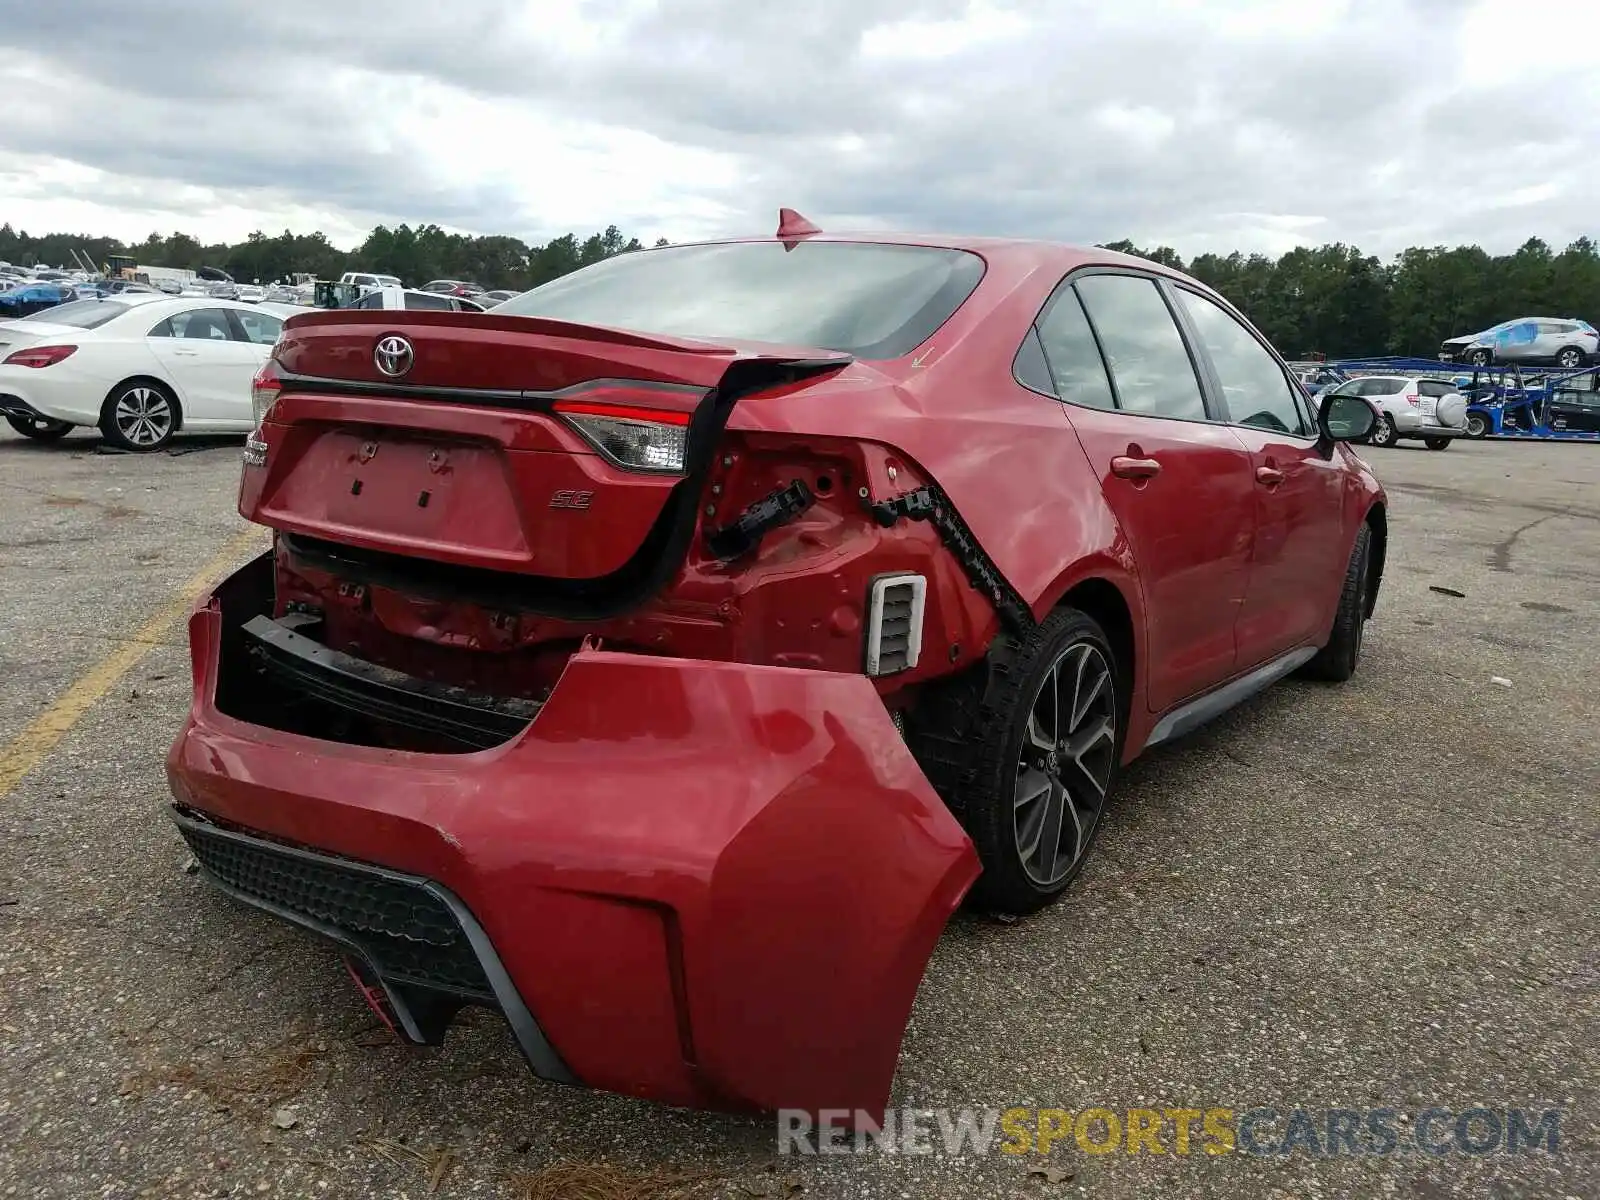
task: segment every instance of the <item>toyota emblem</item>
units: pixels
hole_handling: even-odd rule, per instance
[[[404,376],[411,370],[414,360],[414,349],[409,340],[399,335],[389,335],[382,338],[377,342],[374,353],[374,362],[379,372],[386,376],[393,378]]]

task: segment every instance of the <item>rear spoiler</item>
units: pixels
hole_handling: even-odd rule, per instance
[[[430,309],[397,311],[378,309],[315,309],[286,318],[285,329],[298,332],[341,326],[404,326],[418,328],[460,328],[545,336],[633,349],[691,355],[709,358],[799,360],[842,367],[855,360],[853,355],[845,352],[791,345],[731,340],[690,339],[642,332],[618,327],[585,324],[542,317],[522,316],[490,312],[473,313]]]

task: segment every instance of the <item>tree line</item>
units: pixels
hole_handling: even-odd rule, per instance
[[[98,266],[114,255],[130,255],[142,266],[195,270],[203,266],[223,269],[237,281],[268,283],[307,273],[321,279],[336,279],[348,269],[393,275],[413,286],[438,278],[468,280],[487,288],[525,290],[618,253],[644,248],[637,238],[626,238],[615,225],[585,237],[571,232],[539,245],[506,236],[472,236],[447,232],[436,225],[375,227],[359,247],[348,252],[338,249],[322,233],[266,235],[258,230],[239,243],[203,244],[188,234],[152,234],[140,243],[128,244],[114,239],[73,234],[32,235],[0,224],[0,260],[23,266],[70,266],[74,250]]]
[[[1187,262],[1171,247],[1141,248],[1126,240],[1102,245],[1185,270],[1232,300],[1289,358],[1321,353],[1331,358],[1381,354],[1435,355],[1443,338],[1477,331],[1515,316],[1565,316],[1600,322],[1600,251],[1588,237],[1581,237],[1556,254],[1545,241],[1532,237],[1511,254],[1491,255],[1479,246],[1411,247],[1387,263],[1343,243],[1297,248],[1275,258],[1262,254],[1202,254]],[[69,247],[101,264],[110,255],[131,255],[142,265],[177,268],[219,267],[238,280],[268,282],[305,272],[327,280],[353,269],[396,275],[413,286],[435,278],[467,279],[489,288],[527,289],[613,255],[643,248],[613,225],[583,238],[573,232],[536,245],[508,236],[474,236],[447,232],[436,225],[377,227],[351,252],[339,250],[322,233],[267,235],[258,231],[239,243],[205,245],[187,234],[153,234],[138,244],[71,234],[31,235],[0,224],[0,260],[25,265],[70,263]]]
[[[1170,246],[1144,250],[1125,240],[1102,247],[1134,254],[1186,271],[1228,298],[1290,359],[1320,353],[1332,358],[1388,354],[1434,357],[1445,338],[1477,332],[1505,320],[1523,316],[1573,317],[1600,324],[1600,251],[1589,237],[1580,237],[1557,254],[1541,239],[1531,238],[1511,254],[1491,255],[1478,246],[1410,248],[1387,264],[1344,243],[1294,249],[1275,259],[1262,254],[1202,254],[1186,263]]]

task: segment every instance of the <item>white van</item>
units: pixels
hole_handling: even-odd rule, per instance
[[[378,274],[346,271],[341,277],[339,283],[352,284],[364,290],[376,289],[382,287],[403,287],[401,280],[395,276]]]

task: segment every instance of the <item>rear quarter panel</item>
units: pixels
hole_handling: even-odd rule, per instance
[[[1144,611],[1131,552],[1061,403],[1020,386],[1011,372],[1017,350],[1047,296],[1072,264],[1046,265],[986,282],[959,313],[909,358],[887,363],[857,364],[828,387],[816,387],[778,400],[756,395],[741,401],[730,416],[729,429],[826,434],[883,443],[894,448],[939,484],[997,566],[1039,619],[1049,612],[1071,588],[1091,578],[1105,579],[1117,587],[1131,611],[1137,661]],[[895,495],[892,485],[872,499]]]

